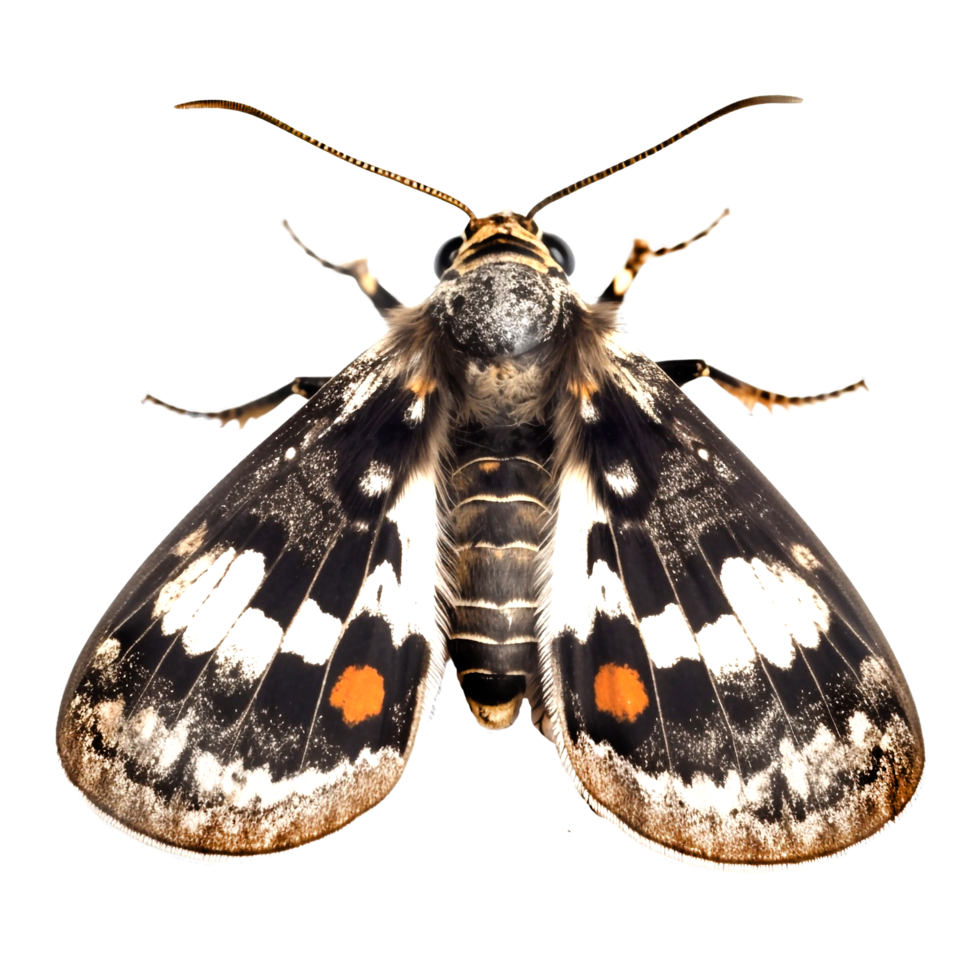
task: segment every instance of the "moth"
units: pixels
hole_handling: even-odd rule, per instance
[[[143,564],[99,623],[76,663],[61,703],[56,742],[68,777],[105,816],[152,842],[192,852],[243,855],[291,848],[335,831],[383,799],[400,777],[449,660],[477,723],[494,730],[513,724],[524,701],[590,807],[643,841],[714,863],[748,864],[796,862],[832,853],[869,836],[897,815],[915,792],[925,761],[920,721],[900,667],[867,609],[830,555],[774,488],[679,390],[685,382],[707,376],[750,405],[817,401],[763,392],[698,360],[656,363],[632,348],[616,326],[619,305],[644,261],[691,243],[654,251],[641,241],[596,303],[588,303],[568,284],[574,258],[565,241],[539,229],[534,217],[547,205],[663,149],[720,116],[755,104],[800,102],[787,96],[761,96],[730,104],[662,143],[546,197],[525,215],[505,211],[482,218],[450,195],[343,154],[244,104],[221,101],[188,102],[182,108],[224,108],[254,115],[348,162],[463,209],[468,223],[436,256],[437,287],[421,305],[404,307],[371,276],[365,262],[327,266],[353,278],[387,322],[386,335],[333,378],[299,378],[263,399],[211,416],[243,422],[300,393],[306,404],[201,501]]]

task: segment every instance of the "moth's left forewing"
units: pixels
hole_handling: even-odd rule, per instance
[[[383,342],[350,365],[211,492],[146,561],[107,613],[82,652],[66,690],[58,724],[58,747],[68,775],[100,810],[134,833],[188,851],[245,854],[291,847],[335,830],[382,799],[398,780],[412,746],[424,701],[436,692],[445,658],[437,604],[438,453],[446,420],[436,392],[418,396],[407,384],[398,351]]]
[[[560,752],[590,804],[649,841],[711,861],[758,864],[804,860],[838,850],[873,833],[903,809],[920,777],[925,756],[918,716],[900,668],[871,615],[830,555],[773,487],[655,365],[607,332],[601,384],[567,384],[559,412],[557,514],[543,566],[546,606],[540,625],[545,704]]]

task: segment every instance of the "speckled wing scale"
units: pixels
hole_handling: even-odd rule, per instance
[[[145,563],[97,628],[80,658],[65,694],[59,726],[59,747],[68,773],[97,806],[132,831],[177,848],[203,852],[248,853],[292,847],[336,829],[378,802],[396,782],[413,743],[422,704],[437,691],[446,644],[436,621],[436,491],[434,457],[446,433],[436,394],[420,399],[397,376],[397,359],[384,342],[351,364],[208,495]]]
[[[492,730],[513,724],[525,699],[589,804],[637,837],[681,855],[730,864],[792,863],[837,851],[872,834],[901,811],[921,778],[925,752],[916,710],[898,664],[866,608],[825,549],[773,488],[681,392],[678,385],[707,376],[747,404],[790,405],[840,394],[794,398],[765,392],[697,360],[654,363],[626,346],[615,325],[619,304],[645,260],[682,249],[714,228],[674,247],[654,250],[641,240],[597,304],[588,304],[570,287],[571,250],[532,219],[544,206],[662,149],[718,117],[746,106],[799,99],[769,95],[734,103],[645,152],[551,195],[524,216],[506,211],[482,219],[449,195],[349,157],[248,106],[218,101],[187,104],[247,111],[349,162],[460,207],[470,221],[438,254],[436,291],[417,307],[403,308],[359,262],[324,266],[354,278],[389,325],[387,336],[333,379],[301,378],[242,407],[203,415],[245,421],[297,393],[310,401],[200,503],[138,571],[94,632],[69,679],[59,716],[58,747],[67,773],[104,814],[153,842],[196,853],[250,854],[292,847],[336,830],[385,797],[399,777],[449,657],[476,721]]]

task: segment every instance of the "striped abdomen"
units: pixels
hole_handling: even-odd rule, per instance
[[[457,440],[449,527],[456,560],[456,595],[449,611],[449,651],[473,714],[486,728],[508,727],[516,718],[530,678],[537,670],[535,567],[546,525],[549,476],[546,467],[550,450],[540,426],[525,425],[464,431]]]

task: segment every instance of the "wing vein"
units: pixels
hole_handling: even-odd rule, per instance
[[[650,533],[649,538],[651,542],[670,585],[677,607],[698,650],[699,656],[710,684],[730,738],[738,775],[743,794],[745,790],[745,781],[738,747],[731,721],[714,678],[705,659],[695,632],[689,620],[678,592],[675,579],[668,564],[664,559],[662,552],[657,542],[655,534]]]
[[[301,758],[297,771],[303,770],[324,693],[332,659],[350,624],[352,615],[357,606],[357,600],[366,581],[377,542],[384,524],[383,517],[375,527],[357,595],[352,606],[347,615],[324,665],[323,676],[307,733]],[[312,590],[325,563],[324,559],[314,576],[307,591],[307,597]],[[387,514],[390,509],[391,491],[385,497],[382,513]]]
[[[619,576],[623,584],[623,591],[626,597],[632,621],[645,651],[650,668],[650,674],[653,681],[654,692],[669,771],[675,776],[675,770],[670,748],[660,697],[654,664],[645,638],[639,627],[639,619],[636,613],[630,593],[623,578],[624,574],[624,566],[621,558],[619,545],[614,527],[611,536],[613,543]]]
[[[187,628],[224,580],[234,563],[233,559],[224,570],[218,580],[197,609],[189,622],[177,630],[173,639],[161,656],[149,678],[127,713],[127,720],[134,715],[141,700],[148,690],[150,685],[161,669],[167,658],[174,649],[178,640],[182,640]],[[163,611],[154,618],[141,636],[145,636],[151,629],[165,618],[167,611]],[[186,696],[178,712],[175,720],[179,718],[186,701]],[[213,650],[202,668],[202,673],[210,661]],[[191,691],[200,677],[200,672],[192,685]]]
[[[658,544],[655,533],[649,531],[649,538],[671,588],[677,607],[698,650],[699,657],[713,692],[730,739],[743,796],[746,786],[739,750],[731,720],[714,677],[706,661],[695,631],[692,627],[677,589],[676,580]],[[646,393],[646,390],[628,366],[624,358],[610,346],[621,375],[633,388],[636,393]],[[629,394],[634,401],[640,402],[639,397]],[[658,506],[655,499],[652,506]]]
[[[812,679],[814,685],[823,703],[829,719],[839,740],[841,735],[837,722],[823,688],[812,666],[807,658],[803,647],[792,633],[789,624],[783,616],[779,615],[776,604],[770,597],[770,605],[791,638],[794,649],[805,665]],[[766,594],[766,590],[763,583],[751,561],[748,563],[761,590]],[[764,665],[764,659],[760,654],[759,659],[769,677],[768,670]],[[820,634],[826,637],[828,635],[821,629]],[[746,552],[742,549],[743,561]]]

